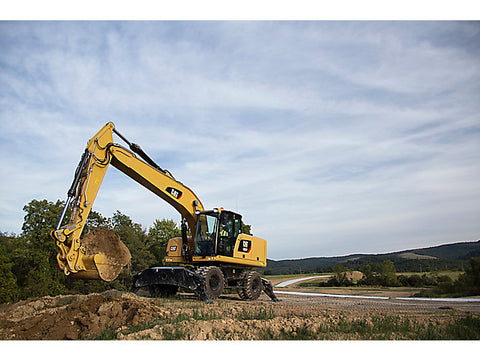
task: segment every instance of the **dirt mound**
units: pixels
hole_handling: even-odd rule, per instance
[[[357,281],[363,278],[363,273],[359,271],[348,271],[344,274],[346,274],[347,279],[354,281]]]
[[[90,339],[99,338],[107,329],[116,329],[122,326],[132,326],[142,322],[151,320],[160,309],[151,302],[131,294],[112,295],[112,291],[101,294],[78,295],[36,298],[21,302],[14,305],[6,312],[0,314],[0,339],[39,340]]]

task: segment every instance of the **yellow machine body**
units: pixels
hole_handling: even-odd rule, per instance
[[[266,240],[253,236],[245,234],[239,234],[235,242],[233,256],[215,255],[193,256],[191,260],[187,260],[182,254],[181,249],[182,241],[181,237],[170,239],[167,246],[165,261],[167,264],[208,263],[218,263],[233,264],[257,267],[267,267],[267,244]]]

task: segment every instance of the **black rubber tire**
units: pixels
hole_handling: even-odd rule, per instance
[[[244,270],[241,272],[240,279],[241,279],[237,284],[236,290],[241,300],[248,300],[248,298],[245,291],[246,278],[249,272],[248,270]]]
[[[258,272],[254,271],[249,271],[247,275],[246,275],[244,291],[245,295],[248,300],[256,300],[260,296],[263,289],[263,286],[260,274]]]
[[[173,285],[151,285],[147,288],[149,288],[150,295],[154,297],[158,297],[162,298],[171,297],[175,296],[178,290],[178,287]]]
[[[247,296],[245,292],[245,289],[239,286],[236,289],[239,296],[242,300],[247,300]]]
[[[206,286],[206,293],[211,299],[215,299],[219,297],[222,293],[224,289],[224,276],[222,272],[219,267],[213,266],[203,267],[197,269],[197,274],[205,278]]]

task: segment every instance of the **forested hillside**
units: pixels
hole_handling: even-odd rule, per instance
[[[290,260],[268,260],[268,265],[265,271],[268,274],[284,274],[318,272],[331,272],[336,264],[342,264],[346,267],[353,270],[357,270],[366,264],[379,264],[388,259],[393,262],[398,272],[421,271],[462,270],[470,258],[480,256],[480,241],[474,242],[463,242],[418,249],[406,250],[384,254],[356,254],[344,256],[332,257],[319,257]]]

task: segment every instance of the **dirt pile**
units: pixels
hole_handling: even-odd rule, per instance
[[[348,271],[344,273],[347,279],[353,281],[357,281],[363,278],[363,273],[359,271]]]
[[[45,297],[19,302],[0,315],[0,339],[62,340],[67,339],[91,339],[99,337],[107,329],[115,329],[125,325],[135,325],[142,321],[150,321],[160,309],[148,301],[143,301],[135,296],[130,294],[115,295],[109,292],[101,294],[80,295]]]

